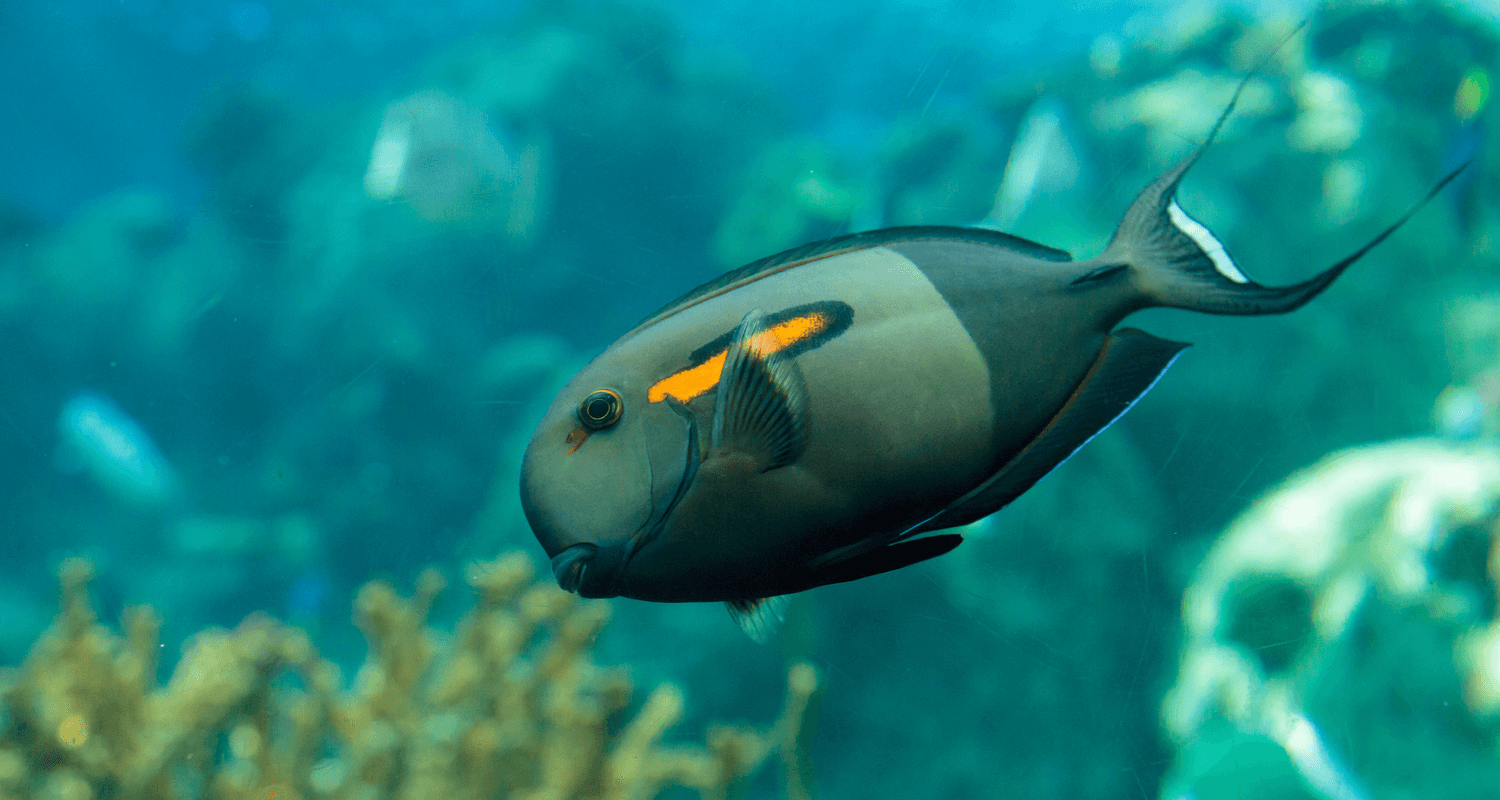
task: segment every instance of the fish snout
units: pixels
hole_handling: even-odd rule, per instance
[[[567,548],[553,558],[551,562],[553,573],[560,587],[569,592],[577,593],[582,585],[585,574],[589,566],[594,560],[597,550],[595,544],[581,543]]]

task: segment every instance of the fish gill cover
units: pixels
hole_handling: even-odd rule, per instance
[[[482,708],[546,658],[539,649],[483,665],[449,697],[433,694],[474,651],[474,620],[522,612],[425,593],[426,617],[386,587],[533,544],[514,490],[525,440],[559,386],[612,337],[683,290],[747,261],[824,236],[896,224],[988,224],[1086,256],[1098,251],[1136,190],[1199,142],[1237,83],[1301,18],[1247,8],[1122,6],[1014,21],[992,6],[901,4],[805,11],[800,34],[762,4],[726,5],[721,13],[620,3],[383,5],[316,12],[276,2],[12,5],[0,30],[20,105],[0,201],[0,663],[9,664],[0,719],[0,795],[104,798],[126,779],[163,780],[182,796],[336,796],[370,782],[376,798],[439,783],[498,797],[498,759],[470,770],[447,734],[524,727],[535,758],[574,758],[540,744],[545,710]],[[966,546],[924,567],[797,597],[780,640],[764,648],[743,640],[717,608],[617,603],[610,628],[572,644],[573,663],[628,663],[639,686],[682,685],[575,731],[606,750],[675,707],[697,766],[718,763],[710,719],[766,719],[784,702],[789,664],[815,664],[823,694],[803,769],[825,797],[1472,797],[1489,791],[1496,767],[1493,465],[1500,404],[1495,172],[1486,155],[1498,26],[1480,10],[1424,2],[1348,4],[1313,11],[1307,30],[1276,51],[1179,197],[1253,278],[1275,285],[1303,278],[1377,232],[1457,162],[1475,163],[1439,200],[1305,310],[1242,324],[1153,311],[1144,327],[1198,344],[1129,416],[1003,513],[972,526]],[[367,626],[370,664],[407,664],[379,706],[375,683],[327,680],[359,673],[367,642],[347,619],[351,603]],[[100,620],[126,619],[123,639],[88,614],[78,556],[90,559]],[[614,710],[623,685],[587,667],[603,683],[566,683]],[[784,793],[773,769],[737,787],[753,798]],[[220,665],[217,683],[190,692],[194,665]],[[403,761],[367,758],[374,729]],[[64,563],[65,611],[47,632]]]

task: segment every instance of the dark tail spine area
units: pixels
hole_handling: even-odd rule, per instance
[[[1242,90],[1254,75],[1253,71],[1240,85],[1203,144],[1179,164],[1155,180],[1140,193],[1127,210],[1106,250],[1095,260],[1106,265],[1078,280],[1092,280],[1098,275],[1128,268],[1133,283],[1143,295],[1142,306],[1165,306],[1226,315],[1252,315],[1285,313],[1302,306],[1329,286],[1347,268],[1398,229],[1462,171],[1467,163],[1445,176],[1404,215],[1361,248],[1310,279],[1292,286],[1268,287],[1246,278],[1213,233],[1186,213],[1175,201],[1176,190],[1184,175],[1205,152],[1233,110]]]

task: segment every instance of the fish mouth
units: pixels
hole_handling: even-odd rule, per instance
[[[577,593],[582,585],[588,567],[593,561],[598,549],[596,545],[585,543],[570,546],[552,559],[551,564],[554,575],[560,587],[569,592]]]

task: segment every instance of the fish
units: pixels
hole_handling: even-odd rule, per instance
[[[648,315],[576,374],[552,403],[526,447],[520,483],[521,507],[562,588],[587,598],[624,597],[656,602],[722,602],[751,639],[767,641],[782,622],[789,594],[897,570],[949,553],[964,540],[960,528],[992,514],[1014,500],[1132,407],[1190,345],[1118,325],[1136,310],[1164,306],[1220,315],[1281,314],[1308,303],[1424,206],[1463,168],[1450,172],[1403,216],[1356,251],[1299,284],[1269,287],[1250,280],[1211,231],[1176,202],[1178,186],[1216,138],[1249,80],[1244,79],[1201,146],[1144,188],[1126,210],[1108,246],[1091,259],[992,229],[942,226],[893,227],[844,235],[786,250],[712,279]]]
[[[1062,99],[1053,95],[1042,95],[1028,108],[1019,124],[1003,175],[990,211],[975,227],[985,227],[1003,230],[1014,226],[1037,194],[1046,194],[1077,186],[1084,171],[1082,158],[1068,131],[1067,108]]]
[[[81,391],[69,399],[60,410],[58,418],[59,442],[55,463],[62,472],[86,472],[114,498],[132,507],[148,510],[170,507],[182,499],[182,486],[176,472],[143,426],[108,396],[91,391]]]
[[[402,200],[427,222],[453,223],[476,218],[494,217],[503,222],[506,235],[518,244],[529,240],[535,233],[545,211],[541,197],[545,188],[544,149],[538,140],[520,144],[512,140],[507,127],[474,104],[442,91],[424,90],[387,105],[372,147],[363,182],[367,196],[376,201]]]

